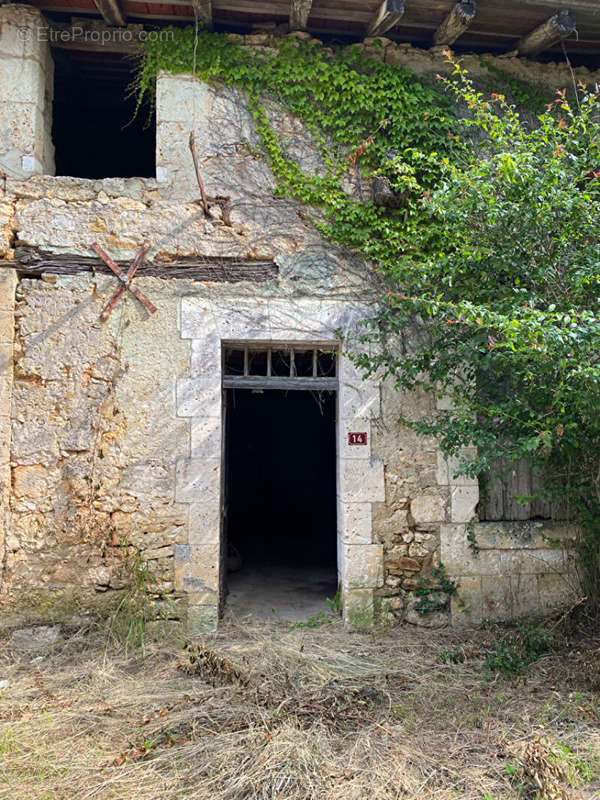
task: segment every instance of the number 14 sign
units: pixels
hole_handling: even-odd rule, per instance
[[[348,432],[348,444],[352,446],[353,445],[367,445],[367,432]]]

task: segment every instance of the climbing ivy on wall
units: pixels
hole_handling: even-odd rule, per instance
[[[436,88],[422,83],[409,71],[364,56],[357,47],[337,49],[294,38],[272,39],[267,48],[249,48],[223,34],[200,31],[196,42],[194,28],[173,29],[173,38],[146,42],[136,85],[139,103],[148,95],[153,101],[158,71],[193,73],[205,81],[243,89],[248,98],[264,153],[277,179],[280,191],[324,212],[315,219],[318,226],[334,241],[359,251],[370,260],[382,261],[413,237],[420,218],[419,198],[437,183],[441,159],[457,158],[464,147],[457,133],[457,121],[448,99]],[[289,155],[270,122],[265,103],[269,97],[280,102],[306,125],[319,149],[325,169],[320,175],[306,175]],[[363,179],[371,175],[386,176],[393,190],[405,198],[401,208],[391,210],[374,205],[366,189],[364,199],[350,196],[342,187],[344,177]]]

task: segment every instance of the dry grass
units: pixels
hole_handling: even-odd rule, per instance
[[[210,800],[391,800],[397,798],[494,800],[498,798],[595,798],[600,758],[600,707],[597,694],[599,641],[582,641],[541,658],[520,680],[484,679],[481,660],[493,631],[463,635],[400,627],[386,633],[348,634],[336,622],[315,630],[292,630],[284,626],[231,623],[217,635],[195,645],[191,656],[178,647],[150,646],[145,662],[107,651],[102,633],[81,631],[37,658],[18,656],[6,644],[0,657],[0,676],[9,678],[9,686],[0,696],[0,800]],[[440,664],[439,654],[458,647],[470,657],[462,664]]]

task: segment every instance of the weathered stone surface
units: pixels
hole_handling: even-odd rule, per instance
[[[415,497],[411,502],[410,507],[410,513],[412,518],[416,524],[427,523],[434,523],[443,521],[445,512],[443,498],[433,495],[423,495]]]
[[[176,490],[175,490],[177,502],[188,503],[219,503],[221,459],[192,458],[194,459],[182,459],[177,465]]]
[[[383,463],[375,458],[368,461],[361,459],[341,459],[340,464],[340,495],[343,502],[383,502],[385,498]]]
[[[467,522],[474,517],[476,507],[479,501],[479,488],[476,486],[453,486],[450,493],[451,505],[451,522]]]
[[[57,642],[60,637],[61,633],[59,626],[52,626],[43,625],[33,627],[20,629],[13,632],[10,639],[10,644],[15,650],[23,652],[31,652],[43,649]]]
[[[376,588],[383,584],[383,549],[381,545],[373,544],[369,545],[344,545],[343,550],[343,562],[344,566],[343,573],[345,586],[349,589]]]
[[[341,529],[343,543],[348,544],[370,544],[372,541],[372,507],[370,503],[359,503],[355,502],[345,503],[339,502],[338,507],[338,516]]]
[[[419,572],[421,569],[421,562],[415,559],[407,557],[399,557],[392,559],[387,559],[385,562],[385,568],[393,572],[395,571],[404,572],[402,571]]]
[[[373,590],[369,589],[358,589],[354,588],[346,591],[344,595],[343,618],[345,623],[349,628],[358,630],[372,627],[375,622],[375,601]]]

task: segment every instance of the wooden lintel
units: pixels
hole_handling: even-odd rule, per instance
[[[125,17],[122,9],[120,0],[94,0],[94,2],[103,19],[108,25],[120,27],[125,26]]]
[[[548,20],[518,42],[516,49],[520,56],[534,56],[540,53],[546,49],[563,40],[576,31],[576,19],[566,10],[561,10],[548,19]]]
[[[268,259],[258,259],[227,257],[190,256],[175,259],[171,261],[143,261],[136,274],[139,278],[154,277],[165,279],[188,279],[196,281],[217,282],[232,282],[247,281],[260,282],[275,278],[279,275],[276,263]],[[43,274],[66,275],[74,275],[82,273],[90,273],[113,274],[100,258],[73,253],[62,253],[58,254],[23,245],[17,245],[13,260],[0,260],[0,271],[4,268],[15,269],[21,277],[38,277]],[[130,262],[116,261],[116,264],[124,270],[128,269]]]
[[[223,380],[223,388],[282,390],[293,390],[336,391],[339,386],[337,378],[317,377],[282,377],[250,376],[232,376],[224,375]]]
[[[384,34],[396,25],[404,14],[404,0],[383,0],[377,12],[369,26],[368,31],[368,36],[379,36]]]
[[[454,6],[442,22],[434,34],[433,41],[436,46],[449,45],[453,44],[468,28],[475,17],[476,9],[475,0],[459,0]]]
[[[213,26],[212,0],[191,0],[191,4],[194,9],[194,12],[199,22],[203,24],[206,29],[211,30]]]
[[[289,22],[290,30],[294,31],[299,30],[306,30],[312,6],[312,0],[290,0],[290,7]]]

